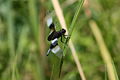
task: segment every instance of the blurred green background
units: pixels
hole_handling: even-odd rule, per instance
[[[50,31],[47,26],[46,23],[46,17],[49,10],[50,13],[54,13],[54,9],[51,0],[0,0],[0,80],[50,80],[51,76],[56,77],[54,76],[56,75],[52,74],[53,68],[57,68],[52,64],[58,59],[54,58],[55,57],[52,53],[47,58],[46,53],[50,44],[51,43],[47,41],[47,35],[48,37]],[[79,15],[75,25],[74,27],[75,27],[73,32],[71,38],[76,50],[78,57],[83,69],[83,71],[87,80],[109,80],[106,74],[107,74],[106,68],[102,58],[101,59],[100,51],[93,34],[89,26],[89,22],[91,19],[95,21],[99,28],[101,32],[106,45],[114,62],[116,69],[118,77],[120,77],[120,22],[120,0],[89,0],[89,9],[91,12],[91,18],[88,18],[85,13],[85,9],[83,6],[82,8]],[[61,76],[60,80],[81,80],[79,73],[71,53],[71,51],[68,45],[67,49],[67,53],[64,59],[64,62],[62,67]],[[78,2],[80,0],[59,0],[60,4],[62,8],[66,23],[67,23],[68,28],[69,28],[76,10],[77,10]],[[61,28],[60,24],[57,17],[55,14],[51,14],[53,15],[54,22],[58,30],[62,29]],[[63,44],[60,43],[61,47]],[[60,79],[55,79],[58,80]]]

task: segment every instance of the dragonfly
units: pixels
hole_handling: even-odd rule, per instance
[[[52,16],[51,18],[50,16],[47,20],[47,25],[50,30],[49,36],[48,36],[47,40],[50,41],[51,41],[51,43],[49,49],[47,53],[47,57],[51,51],[52,52],[55,54],[60,51],[61,52],[62,51],[59,45],[58,44],[58,39],[61,38],[61,42],[64,43],[65,43],[62,39],[62,37],[66,38],[67,35],[65,35],[66,31],[67,30],[63,29],[56,31],[56,27],[54,23],[53,22]],[[58,57],[59,57],[59,56],[58,55]]]
[[[52,41],[51,42],[50,46],[47,52],[47,57],[50,53],[50,52],[54,53],[57,57],[59,57],[61,61],[60,60],[60,65],[59,78],[60,76],[63,62],[63,53],[62,55],[63,52],[58,43],[58,39],[61,38],[60,42],[61,40],[62,43],[66,43],[62,40],[62,36],[63,37],[67,39],[66,35],[67,36],[66,34],[65,36],[66,31],[67,30],[63,29],[56,31],[56,27],[54,23],[53,22],[52,16],[51,18],[50,16],[47,20],[47,25],[50,30],[50,32],[47,39],[48,41]]]

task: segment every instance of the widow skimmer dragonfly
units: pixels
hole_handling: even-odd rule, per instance
[[[47,25],[48,27],[51,31],[50,32],[47,40],[50,41],[51,41],[51,43],[47,53],[47,57],[51,51],[52,52],[59,58],[60,58],[61,62],[60,60],[60,67],[59,76],[60,78],[61,68],[62,70],[63,58],[63,53],[62,55],[63,52],[59,45],[58,44],[58,39],[61,38],[61,42],[64,43],[66,43],[62,41],[62,37],[66,38],[66,39],[69,37],[66,35],[65,36],[66,31],[65,29],[62,29],[58,31],[56,31],[56,27],[54,23],[53,22],[52,16],[51,18],[50,16],[47,20]],[[68,37],[64,37],[66,36],[67,36]]]
[[[59,45],[58,44],[58,39],[61,38],[61,42],[64,43],[62,40],[62,37],[67,38],[65,37],[66,35],[65,36],[66,30],[64,29],[62,29],[58,31],[56,31],[56,26],[54,25],[52,17],[49,17],[47,20],[47,25],[51,31],[49,35],[47,40],[52,42],[51,43],[51,44],[49,49],[47,53],[47,57],[51,51],[59,57],[63,56],[59,54],[56,53],[61,52],[62,52],[62,51]]]

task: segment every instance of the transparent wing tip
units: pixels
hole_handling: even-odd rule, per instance
[[[63,52],[59,46],[57,46],[51,50],[54,54],[56,54],[57,57],[61,59],[62,58],[62,54]]]
[[[61,50],[59,46],[56,46],[56,47],[52,49],[52,52],[56,54],[57,52]]]

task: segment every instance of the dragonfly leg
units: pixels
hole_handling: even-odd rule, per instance
[[[62,35],[61,38],[61,42],[64,43],[62,39]]]
[[[68,35],[63,35],[63,37],[66,39],[71,37]]]
[[[65,39],[69,39],[71,37],[68,35],[63,35],[63,36]],[[61,42],[63,43],[67,43],[62,40],[62,36],[61,37]]]

